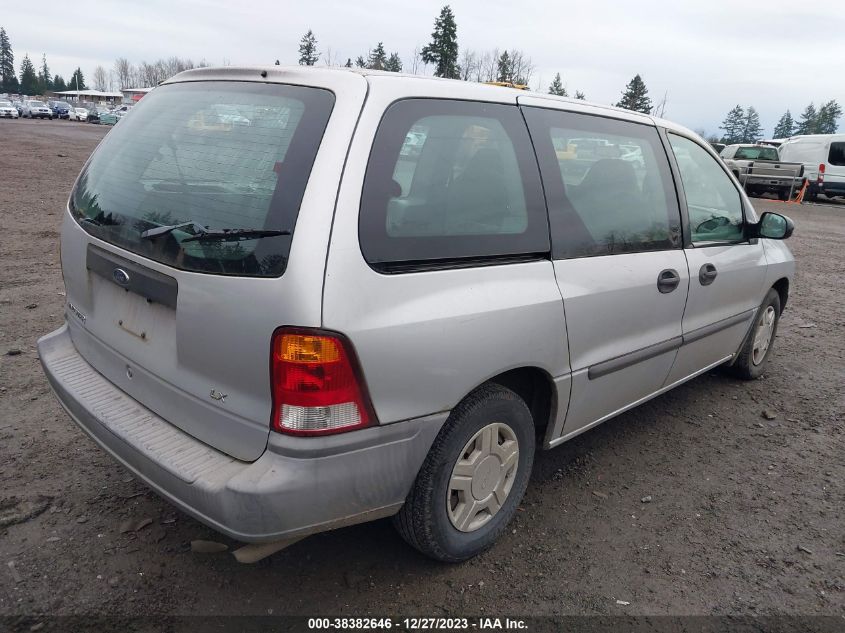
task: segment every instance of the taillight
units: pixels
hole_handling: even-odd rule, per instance
[[[376,421],[355,353],[347,339],[336,333],[310,329],[283,327],[274,332],[271,347],[271,384],[273,400],[271,428],[278,432],[296,435],[323,435],[349,431],[370,426]]]
[[[825,164],[823,163],[819,165],[818,176],[817,182],[819,183],[823,183],[824,181],[825,169]]]

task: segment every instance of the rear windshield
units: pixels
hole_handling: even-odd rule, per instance
[[[152,91],[106,136],[81,175],[69,201],[72,214],[88,233],[128,250],[179,269],[208,273],[262,277],[280,276],[284,271],[302,196],[335,99],[331,92],[316,88],[245,82],[193,82],[161,86]],[[238,239],[188,239],[202,232],[197,225],[209,230],[242,229]],[[155,227],[191,224],[151,239],[141,234]],[[291,235],[254,236],[260,230],[287,232]]]
[[[768,146],[766,147],[742,147],[738,149],[734,157],[735,159],[744,160],[770,160],[775,161],[779,160],[778,154],[776,148]]]
[[[845,166],[845,142],[835,142],[831,143],[828,161],[831,165],[841,166]]]

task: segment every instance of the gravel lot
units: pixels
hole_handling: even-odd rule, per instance
[[[77,428],[54,400],[39,365],[34,341],[62,324],[63,288],[58,258],[58,232],[68,192],[81,166],[108,128],[68,121],[0,121],[0,507],[0,615],[67,614],[368,614],[372,615],[733,614],[845,614],[845,435],[843,431],[845,353],[845,204],[800,206],[760,200],[754,206],[788,213],[797,227],[790,244],[800,267],[767,376],[744,384],[714,371],[537,457],[529,491],[511,529],[493,550],[466,564],[448,567],[425,559],[403,543],[387,520],[314,536],[253,566],[239,565],[228,553],[192,554],[190,540],[208,539],[236,545],[168,505],[127,474]]]

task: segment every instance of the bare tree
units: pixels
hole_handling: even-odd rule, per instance
[[[92,75],[92,84],[94,89],[100,91],[108,91],[110,87],[110,83],[108,74],[102,65],[98,65],[95,69]]]
[[[413,50],[410,63],[408,67],[411,74],[418,74],[421,69],[423,64],[421,56],[421,48],[418,44]]]
[[[339,54],[337,52],[333,51],[331,47],[327,47],[326,51],[322,55],[323,61],[326,66],[342,66],[342,61]]]
[[[465,48],[460,59],[459,68],[460,78],[465,81],[469,81],[474,75],[476,71],[477,59],[477,54],[473,51]]]
[[[509,52],[511,65],[510,70],[514,83],[523,84],[527,85],[530,81],[534,72],[535,68],[531,59],[523,51],[514,49]]]
[[[661,101],[656,104],[652,109],[652,114],[660,118],[664,118],[665,112],[668,96],[668,91],[666,91]]]
[[[124,57],[120,57],[115,60],[113,69],[116,85],[120,90],[131,87],[133,70],[135,70],[129,60]]]
[[[498,61],[500,57],[500,51],[497,47],[490,51],[483,53],[479,59],[478,68],[476,75],[476,81],[483,82],[487,82],[496,81],[498,76]]]

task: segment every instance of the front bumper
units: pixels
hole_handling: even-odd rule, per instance
[[[394,424],[332,436],[313,438],[292,437],[271,433],[266,452],[255,462],[241,462],[203,443],[164,420],[113,385],[87,363],[74,346],[66,325],[38,341],[39,356],[46,376],[60,403],[74,420],[100,446],[173,505],[223,534],[244,542],[267,542],[305,535],[396,514],[403,503],[435,437],[447,416],[447,412]]]

